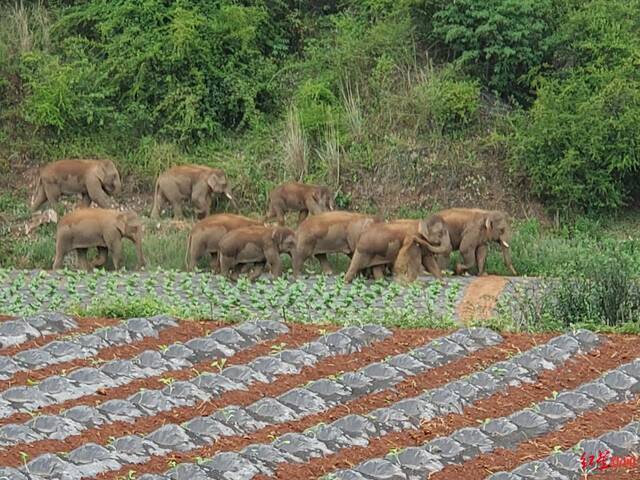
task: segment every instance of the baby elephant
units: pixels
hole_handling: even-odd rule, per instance
[[[277,217],[278,225],[284,226],[284,215],[290,211],[295,211],[299,212],[298,223],[302,222],[309,214],[318,214],[325,211],[334,209],[334,205],[333,196],[328,188],[324,186],[310,185],[292,182],[281,185],[270,192],[268,210],[265,218],[265,222]]]
[[[285,252],[291,254],[295,247],[296,241],[295,231],[287,227],[258,225],[240,228],[230,231],[219,241],[219,249],[220,269],[222,274],[231,277],[232,269],[238,265],[256,264],[256,268],[250,279],[256,279],[263,271],[265,264],[269,265],[273,278],[282,275],[282,266],[280,254]]]
[[[193,270],[199,258],[207,254],[211,254],[211,260],[210,264],[213,271],[218,273],[219,269],[218,248],[220,240],[230,231],[242,227],[262,225],[262,222],[244,216],[232,214],[218,214],[209,216],[195,224],[190,233],[188,240],[187,251],[185,263],[188,271]]]
[[[118,194],[122,187],[119,174],[113,162],[109,160],[62,160],[51,163],[41,168],[34,192],[31,199],[31,210],[35,211],[47,201],[52,207],[58,200],[61,195],[82,195],[82,205],[88,207],[92,201],[104,208],[109,207],[111,202],[109,195]]]
[[[53,266],[54,270],[61,267],[65,255],[72,250],[76,250],[81,267],[89,271],[96,266],[101,266],[106,262],[108,253],[111,252],[114,266],[117,270],[123,265],[122,258],[122,237],[127,238],[135,244],[138,260],[138,268],[144,267],[145,263],[142,250],[142,238],[143,226],[136,213],[97,208],[80,208],[73,211],[64,216],[58,224],[56,238],[56,253]],[[96,246],[100,256],[90,265],[87,260],[87,250]]]
[[[150,217],[158,218],[166,200],[171,204],[175,218],[179,219],[183,218],[182,203],[188,199],[192,202],[199,217],[206,217],[210,213],[212,198],[212,193],[223,194],[238,208],[231,194],[231,189],[224,171],[220,169],[201,165],[184,165],[170,168],[159,175],[155,186],[154,203]]]

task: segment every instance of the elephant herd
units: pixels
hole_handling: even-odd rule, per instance
[[[454,268],[457,275],[476,267],[479,275],[483,275],[489,242],[499,243],[507,268],[516,276],[510,254],[510,232],[507,215],[500,211],[460,208],[445,209],[421,220],[404,219],[385,221],[377,216],[335,209],[334,197],[328,187],[298,183],[284,183],[270,192],[266,215],[261,220],[228,213],[209,215],[213,194],[224,195],[236,206],[227,177],[221,169],[198,165],[184,165],[170,168],[159,175],[155,185],[151,217],[159,218],[166,203],[170,204],[175,218],[183,218],[182,203],[190,200],[197,215],[203,218],[193,226],[188,236],[185,263],[188,270],[194,269],[200,258],[208,256],[211,270],[235,279],[241,274],[248,274],[252,280],[268,269],[275,278],[283,273],[281,254],[288,254],[292,260],[292,273],[295,278],[302,273],[306,261],[313,257],[318,260],[324,273],[333,273],[327,254],[342,253],[351,258],[344,280],[349,283],[359,273],[379,279],[390,273],[399,281],[414,281],[424,269],[439,279],[452,251],[460,251],[462,258]],[[62,194],[81,195],[81,206],[66,214],[59,222],[56,235],[56,251],[53,268],[60,268],[65,255],[72,250],[77,251],[80,267],[87,269],[104,265],[110,252],[115,269],[122,267],[122,238],[128,239],[135,243],[139,268],[145,265],[142,247],[143,224],[136,213],[110,209],[111,197],[121,191],[121,179],[113,162],[106,160],[61,160],[41,168],[30,206],[34,211],[46,202],[54,204]],[[297,230],[284,226],[287,212],[298,212]],[[99,255],[89,264],[87,249],[96,247]],[[101,208],[88,208],[92,200]]]

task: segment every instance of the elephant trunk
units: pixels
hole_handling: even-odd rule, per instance
[[[235,199],[232,195],[229,187],[228,189],[225,189],[224,194],[231,202],[235,210],[239,210],[238,204],[237,203]]]
[[[414,238],[416,242],[424,246],[433,254],[438,255],[450,253],[452,248],[449,235],[438,245],[434,245],[419,236],[415,236]]]
[[[119,195],[121,193],[122,189],[122,184],[120,179],[119,176],[117,176],[115,177],[113,186],[114,186],[113,190],[113,194],[115,195]]]

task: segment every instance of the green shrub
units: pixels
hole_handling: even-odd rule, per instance
[[[426,81],[418,85],[415,89],[416,101],[421,103],[427,123],[430,128],[442,132],[448,132],[457,130],[468,125],[474,121],[480,106],[480,87],[478,81],[468,80],[459,80],[446,71],[438,74],[429,75]]]
[[[505,96],[525,97],[529,90],[528,75],[531,69],[541,64],[547,52],[545,40],[552,32],[554,17],[553,0],[420,0],[412,2],[415,10],[419,11],[418,19],[428,25],[419,25],[427,42],[437,41],[469,71],[481,79],[485,85]]]
[[[625,204],[632,189],[637,188],[637,171],[640,166],[640,158],[637,142],[640,137],[640,75],[632,64],[610,70],[576,69],[567,80],[551,79],[540,80],[538,97],[529,113],[521,118],[517,124],[512,154],[515,164],[529,176],[532,191],[552,207],[590,210],[621,207]]]

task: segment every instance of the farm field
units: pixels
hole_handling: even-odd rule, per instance
[[[451,329],[389,328],[373,323],[350,325],[292,323],[270,319],[239,322],[185,321],[166,315],[121,319],[80,319],[55,312],[2,319],[0,326],[0,477],[11,479],[227,479],[306,478],[371,480],[384,479],[581,479],[593,472],[595,478],[637,478],[636,456],[640,439],[638,396],[640,389],[639,336],[599,334],[583,329],[537,334],[498,333],[487,328],[457,326]]]

